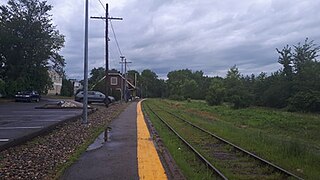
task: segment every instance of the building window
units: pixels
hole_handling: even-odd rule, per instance
[[[117,85],[119,83],[117,81],[117,77],[111,77],[111,85]]]

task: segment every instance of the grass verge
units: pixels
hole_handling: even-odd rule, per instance
[[[171,155],[187,179],[215,179],[215,178],[212,174],[211,170],[208,170],[207,168],[196,156],[176,135],[167,128],[165,124],[160,121],[146,106],[145,101],[144,101],[142,105],[143,105],[144,111],[146,115],[150,120],[151,121],[162,140],[164,144],[169,151]]]
[[[320,138],[319,140],[320,133],[319,129],[320,125],[320,118],[318,114],[311,114],[291,113],[278,110],[263,108],[251,108],[235,110],[226,106],[217,106],[215,107],[207,106],[204,102],[198,101],[190,103],[155,99],[157,100],[150,99],[149,101],[180,115],[194,123],[258,155],[306,179],[317,179],[320,175]]]

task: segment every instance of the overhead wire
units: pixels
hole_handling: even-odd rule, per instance
[[[111,19],[110,21],[110,25],[112,26],[110,26],[112,30],[115,40],[118,50],[121,56],[123,55],[118,42],[116,34],[114,30],[114,29]]]
[[[98,0],[101,5],[106,12],[106,7],[104,7],[103,2],[102,4],[101,0]]]
[[[109,19],[101,19],[104,21],[109,20],[110,24],[110,28],[112,32],[116,45],[118,52],[119,56],[123,56],[123,54],[120,47],[117,37],[115,30],[115,29],[111,20]],[[101,1],[102,0],[98,0],[103,9],[106,11],[106,7],[104,5]],[[110,46],[111,51],[110,52],[110,56],[113,56],[112,50],[115,50],[111,47],[113,46]],[[118,58],[113,58],[116,59]]]
[[[120,56],[124,55],[123,54],[119,45],[119,44],[115,31],[111,20],[109,20],[111,29],[116,43],[116,45],[118,49]],[[103,9],[106,10],[106,8],[101,1],[102,0],[98,0]]]

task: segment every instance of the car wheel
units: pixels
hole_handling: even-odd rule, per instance
[[[40,98],[36,98],[35,101],[38,102],[40,101]]]

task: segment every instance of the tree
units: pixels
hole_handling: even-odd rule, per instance
[[[137,84],[135,85],[140,86],[140,80],[141,78],[139,72],[135,70],[130,70],[126,73],[128,74],[128,79],[129,77],[132,81],[133,79],[133,84]],[[136,81],[138,82],[135,82]]]
[[[250,88],[244,86],[244,83],[240,80],[241,74],[235,64],[233,67],[231,67],[227,73],[227,76],[225,80],[226,94],[226,101],[233,103],[233,107],[238,109],[239,108],[243,108],[248,107],[250,106],[252,102],[253,96],[248,89]]]
[[[70,97],[74,95],[74,91],[73,84],[70,80],[68,80],[65,78],[63,78],[62,81],[62,86],[60,95],[64,96],[68,96]]]
[[[105,73],[105,68],[101,67],[97,68],[93,68],[90,73],[90,78],[88,80],[88,85],[89,89],[91,89],[98,85],[99,81],[100,83],[101,81],[105,75],[106,71]],[[102,92],[106,91],[104,90],[104,88]]]
[[[266,90],[269,86],[267,79],[267,73],[263,72],[261,72],[255,79],[253,85],[253,86],[254,102],[255,105],[262,106],[264,105],[263,96]]]
[[[5,83],[1,78],[0,81],[0,97],[5,96]]]
[[[52,8],[52,6],[47,4],[46,1],[34,0],[9,0],[7,5],[0,6],[0,64],[1,68],[0,75],[6,83],[6,92],[12,95],[18,90],[34,89],[39,91],[44,92],[51,87],[51,81],[47,71],[50,65],[51,67],[62,75],[65,62],[63,57],[59,54],[59,50],[63,47],[64,42],[64,38],[52,23],[52,19],[48,13]]]
[[[290,48],[288,45],[281,50],[281,51],[276,48],[276,51],[280,54],[278,60],[278,64],[279,62],[282,66],[283,64],[283,72],[284,76],[286,76],[288,80],[292,80],[293,71],[292,64],[293,59],[291,50],[291,46]]]
[[[191,79],[192,73],[192,71],[188,69],[184,69],[182,70],[178,70],[169,72],[167,76],[168,78],[167,82],[168,84],[169,92],[169,96],[173,96],[180,97],[183,99],[184,95],[183,95],[181,87],[185,80]]]
[[[295,76],[293,80],[294,88],[294,93],[289,100],[289,105],[291,110],[310,111],[315,111],[319,112],[320,110],[320,63],[317,59],[319,50],[320,50],[320,46],[316,45],[313,41],[308,41],[307,37],[304,44],[298,43],[298,45],[294,47],[293,62],[295,70]]]
[[[202,71],[198,71],[192,72],[192,71],[188,69],[184,69],[182,70],[178,70],[169,72],[167,76],[168,78],[167,82],[168,86],[168,90],[169,96],[173,99],[179,99],[179,100],[187,98],[200,99],[205,99],[208,89],[210,85],[210,79],[207,77],[205,77],[203,72]]]
[[[145,69],[147,70],[143,70],[141,74],[141,86],[142,96],[145,97],[161,97],[161,93],[158,92],[162,92],[158,89],[161,89],[161,84],[157,78],[158,78],[157,74],[149,69]]]
[[[226,91],[226,90],[223,83],[223,79],[218,77],[217,77],[212,80],[212,84],[210,85],[209,90],[206,96],[206,102],[211,106],[216,105],[220,105],[223,101],[225,97]]]
[[[281,71],[277,71],[273,73],[264,82],[265,89],[261,96],[262,102],[263,105],[268,107],[279,108],[283,108],[287,106],[288,104],[288,99],[290,98],[291,94],[290,85],[287,85],[291,82],[289,80],[288,82]]]
[[[197,94],[198,89],[198,85],[196,81],[192,79],[191,80],[187,79],[186,79],[180,87],[181,91],[182,94],[185,99],[190,98],[195,99],[198,93]]]
[[[302,46],[299,42],[297,46],[294,46],[295,53],[293,55],[293,63],[295,68],[295,72],[297,73],[301,72],[303,68],[311,62],[317,62],[316,57],[318,57],[317,53],[319,52],[320,48],[320,47],[313,43],[315,42],[311,41],[308,41],[308,38],[306,38],[304,43]]]
[[[315,90],[319,90],[320,86],[319,62],[317,61],[318,53],[320,49],[320,47],[315,44],[311,40],[310,42],[306,39],[304,44],[298,43],[298,45],[294,47],[293,62],[295,70],[295,88],[299,91]]]

